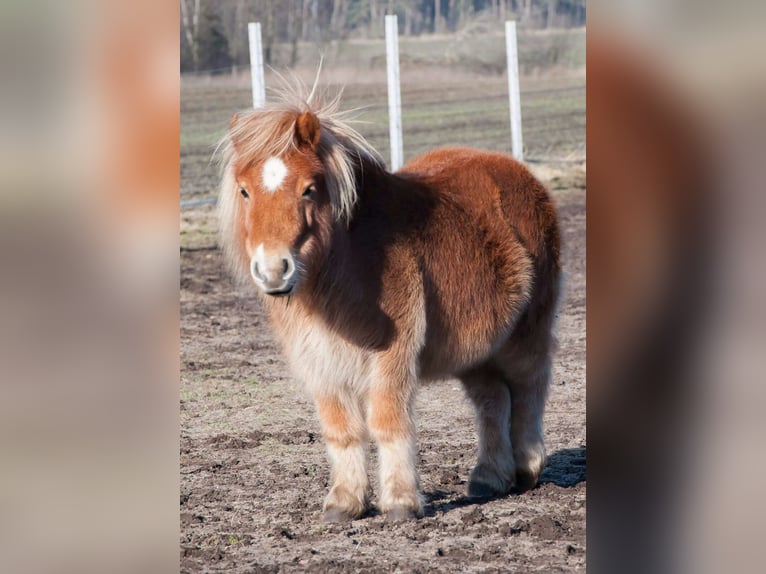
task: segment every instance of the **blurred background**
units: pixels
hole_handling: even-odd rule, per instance
[[[764,132],[766,81],[764,26],[766,7],[762,2],[617,1],[588,4],[588,243],[588,567],[599,572],[758,572],[761,562],[757,532],[765,510],[761,477],[764,470],[764,353],[766,337],[763,297],[766,281],[759,245],[764,245]]]

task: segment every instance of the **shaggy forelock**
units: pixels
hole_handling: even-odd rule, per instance
[[[380,155],[349,123],[349,112],[339,111],[340,93],[331,98],[321,98],[312,90],[309,94],[303,84],[290,88],[283,88],[278,92],[280,101],[240,114],[227,134],[219,144],[224,170],[223,184],[227,183],[226,173],[234,170],[235,165],[248,165],[273,156],[284,156],[298,150],[295,135],[296,121],[302,113],[309,111],[317,117],[321,126],[321,137],[316,151],[318,158],[323,165],[334,214],[337,220],[350,221],[357,198],[355,171],[364,162],[383,167],[384,163]],[[220,201],[224,202],[236,196],[236,184],[232,187],[222,187]]]

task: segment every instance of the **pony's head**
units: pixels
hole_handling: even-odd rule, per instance
[[[312,96],[305,98],[296,93],[290,93],[287,101],[233,116],[228,134],[223,142],[224,171],[219,200],[220,221],[223,246],[236,273],[240,278],[248,277],[266,295],[285,295],[297,290],[306,276],[317,272],[329,249],[333,226],[348,224],[353,216],[357,198],[357,180],[362,163],[382,166],[381,157],[337,113],[338,97],[323,106],[312,105]]]

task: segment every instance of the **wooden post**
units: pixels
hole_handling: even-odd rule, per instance
[[[390,131],[391,171],[397,171],[403,164],[403,151],[401,109],[398,39],[398,24],[396,15],[385,15],[385,23],[387,58],[388,92],[388,102]]]
[[[519,81],[516,25],[516,21],[507,21],[505,26],[506,34],[506,44],[508,75],[508,81],[510,108],[510,120],[512,147],[512,155],[519,161],[523,161],[523,148],[521,114]]]
[[[265,106],[265,94],[264,71],[261,32],[261,24],[251,22],[248,24],[249,46],[251,72],[253,108],[259,108]]]

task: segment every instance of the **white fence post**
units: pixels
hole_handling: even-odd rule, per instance
[[[519,161],[523,161],[523,148],[519,80],[516,21],[506,21],[505,27],[506,35],[506,49],[508,72],[508,81],[510,108],[510,120],[512,147],[512,155]]]
[[[248,24],[249,46],[252,88],[253,107],[258,108],[263,107],[265,103],[265,94],[264,71],[263,57],[261,35],[261,24],[251,22]]]
[[[390,131],[391,171],[397,171],[403,164],[403,151],[399,73],[398,28],[397,15],[385,15],[385,22],[387,61],[388,89],[388,102]]]

